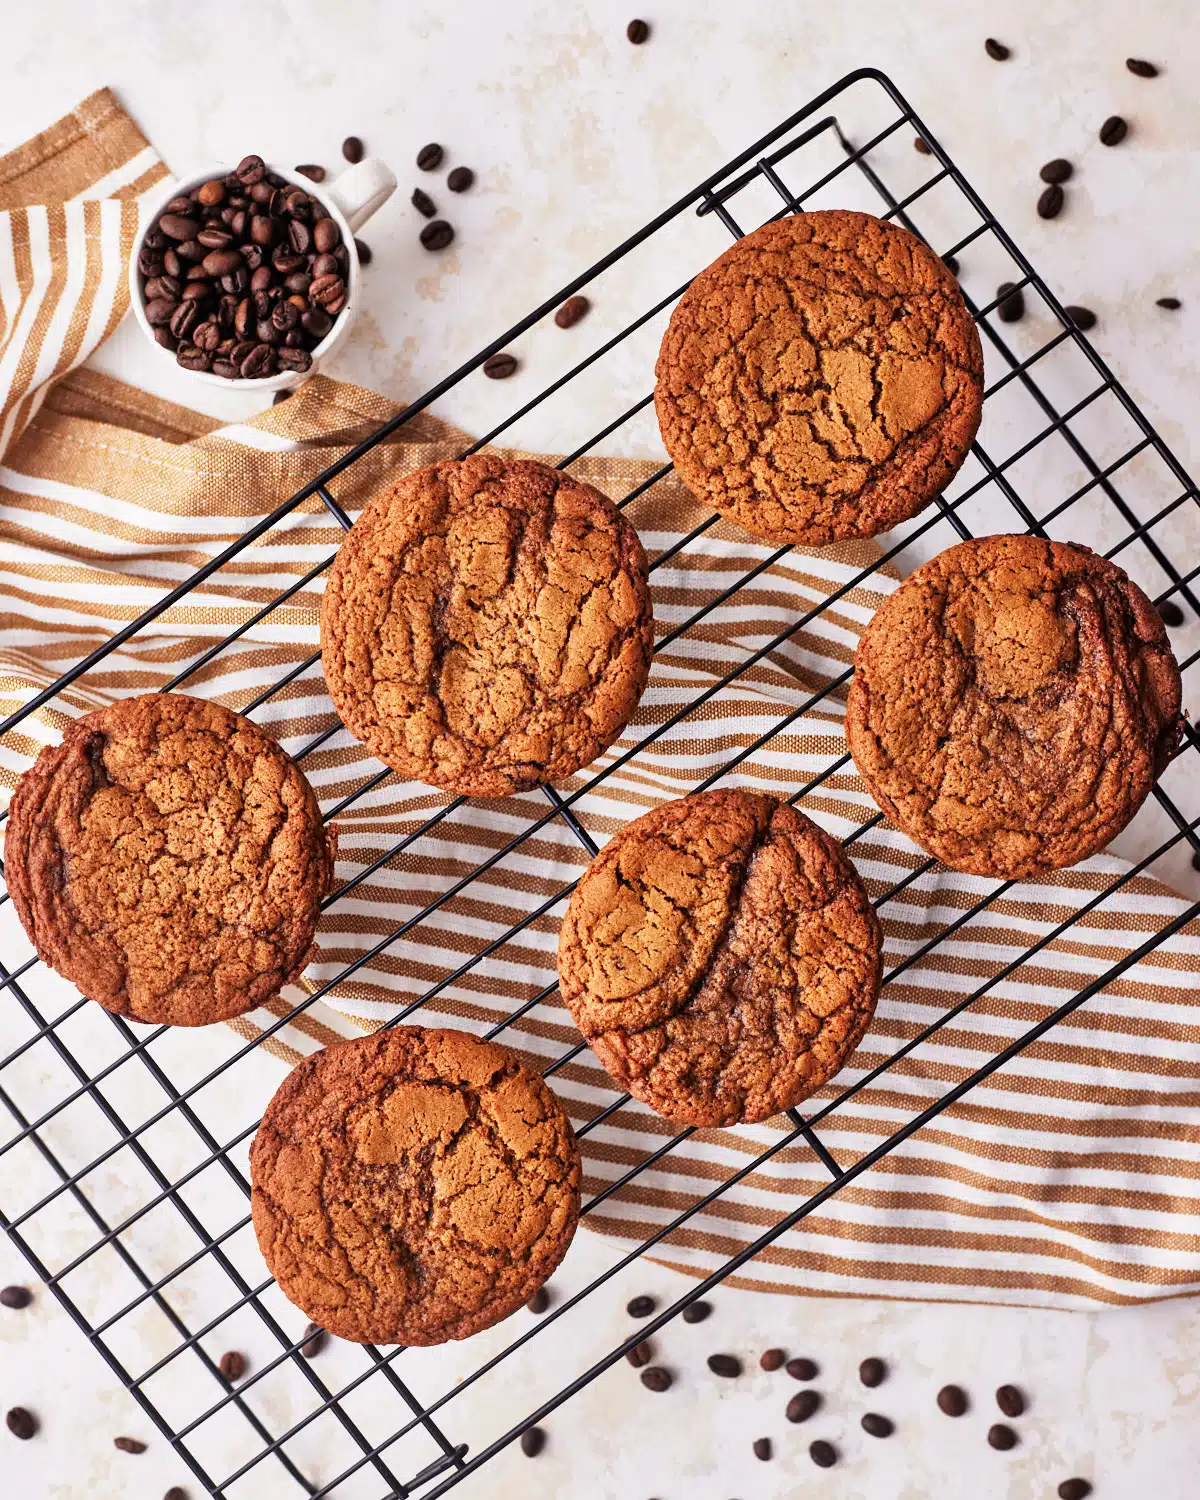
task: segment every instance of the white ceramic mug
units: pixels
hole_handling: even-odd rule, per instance
[[[319,185],[293,171],[268,163],[267,170],[300,187],[320,203],[339,228],[349,256],[346,303],[328,334],[312,352],[312,365],[306,372],[286,371],[255,380],[230,380],[206,371],[182,371],[192,379],[228,388],[267,393],[294,388],[306,380],[347,335],[361,302],[360,265],[353,235],[394,192],[398,180],[382,160],[368,156],[330,183]],[[216,165],[183,181],[171,181],[144,209],[143,223],[133,248],[128,271],[131,303],[138,325],[164,357],[175,362],[175,353],[158,345],[145,313],[138,261],[145,236],[171,198],[187,194],[212,178],[223,178],[233,169],[229,166]]]

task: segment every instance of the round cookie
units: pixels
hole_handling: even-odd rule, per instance
[[[5,846],[7,885],[26,931],[42,959],[110,1011],[143,1022],[194,1026],[228,1019],[267,1001],[303,971],[312,943],[322,899],[331,889],[334,857],[312,789],[287,753],[255,724],[218,704],[172,693],[125,698],[70,725],[59,746],[44,748],[14,793]]]
[[[282,1291],[317,1324],[344,1339],[380,1344],[431,1345],[469,1337],[518,1309],[558,1266],[571,1240],[579,1217],[581,1169],[572,1125],[550,1088],[506,1049],[459,1031],[403,1026],[316,1052],[296,1067],[271,1099],[251,1148],[252,1213],[259,1246]]]
[[[324,597],[321,622],[323,668],[333,701],[346,727],[384,762],[405,776],[469,796],[494,797],[568,777],[616,740],[636,707],[648,677],[654,639],[645,554],[636,533],[606,497],[554,468],[532,461],[507,462],[484,455],[436,464],[409,475],[368,505],[341,546]]]
[[[1117,566],[1083,548],[1015,534],[958,543],[915,571],[876,613],[858,645],[845,722],[855,764],[883,812],[921,846],[955,870],[1012,879],[1074,864],[1108,845],[1137,811],[1175,749],[1181,702],[1181,680],[1161,619],[1147,597]]]
[[[856,872],[836,841],[788,804],[745,790],[713,790],[673,801],[637,819],[611,840],[589,867],[572,896],[560,936],[558,966],[562,994],[578,1026],[613,1080],[673,1122],[703,1127],[757,1122],[798,1103],[836,1074],[861,1039],[873,1013],[881,982],[881,937],[878,921]]]
[[[983,362],[979,337],[952,272],[911,232],[863,213],[837,210],[802,213],[769,223],[737,242],[694,280],[672,315],[657,361],[655,402],[662,439],[681,479],[701,499],[757,537],[779,544],[817,545],[878,534],[920,511],[955,476],[974,438],[982,410]]]

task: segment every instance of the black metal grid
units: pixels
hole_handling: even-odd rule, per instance
[[[253,1125],[222,1145],[194,1109],[193,1096],[264,1039],[237,1049],[222,1067],[180,1089],[148,1048],[163,1029],[137,1032],[116,1016],[117,1054],[100,1065],[75,1055],[68,1024],[88,1002],[78,999],[50,1021],[23,983],[38,960],[0,968],[0,991],[13,996],[30,1025],[30,1032],[0,1065],[0,1094],[15,1127],[0,1148],[0,1165],[19,1142],[31,1145],[56,1181],[51,1192],[0,1222],[85,1335],[212,1496],[229,1494],[267,1458],[279,1464],[301,1494],[351,1494],[354,1478],[373,1474],[374,1494],[440,1496],[802,1219],[1198,915],[1197,902],[850,1166],[842,1168],[821,1141],[816,1128],[896,1061],[924,1042],[1181,840],[1200,852],[1197,828],[1160,785],[1155,794],[1173,829],[1163,844],[898,1050],[890,1059],[805,1118],[792,1110],[793,1129],[757,1157],[434,1400],[421,1400],[397,1371],[401,1350],[366,1349],[363,1369],[333,1390],[280,1323],[269,1300],[271,1281],[252,1284],[227,1247],[249,1216],[213,1237],[184,1192],[205,1168],[219,1165],[236,1194],[249,1196],[245,1173],[231,1154],[253,1134]],[[989,238],[1008,255],[1017,285],[1039,297],[1058,328],[1033,354],[1015,354],[995,318],[997,301],[971,306],[987,345],[1008,369],[987,388],[988,401],[1016,381],[1045,420],[1035,436],[997,463],[977,444],[980,480],[939,503],[874,565],[866,568],[567,796],[546,787],[547,811],[300,1005],[302,1011],[555,819],[563,822],[591,855],[597,846],[572,809],[584,794],[943,520],[961,537],[970,536],[965,507],[985,487],[1011,505],[1014,529],[1038,533],[1085,497],[1102,497],[1127,527],[1108,556],[1138,545],[1162,574],[1156,603],[1177,596],[1200,615],[1192,587],[1200,566],[1180,574],[1159,528],[1200,495],[1182,467],[888,78],[868,68],[845,77],[709,178],[357,446],[1,724],[2,737],[88,672],[315,494],[344,529],[351,522],[329,487],[350,466],[558,305],[685,214],[716,215],[735,237],[743,233],[735,214],[740,194],[766,183],[778,196],[777,217],[795,211],[850,171],[878,193],[881,213],[921,232],[909,210],[940,184],[948,184],[974,216],[972,228],[942,250],[947,257]],[[444,1431],[440,1415],[453,1399],[555,1324],[586,1296],[780,1151],[803,1139],[831,1178],[746,1248],[477,1452]],[[1019,491],[1014,468],[1050,437],[1061,438],[1090,479],[1040,517]],[[206,1337],[239,1309],[254,1313],[277,1343],[278,1353],[232,1390],[204,1345]],[[115,1225],[102,1216],[85,1188],[88,1174],[127,1147],[157,1188],[150,1200]],[[30,1120],[3,1083],[3,1070],[36,1045],[47,1045],[74,1083],[52,1109]],[[112,1249],[139,1289],[103,1320],[90,1317],[72,1297],[67,1278],[103,1246]],[[146,1213],[168,1202],[199,1239],[201,1247],[156,1279],[140,1263],[133,1234]],[[121,1321],[144,1304],[159,1308],[180,1340],[167,1355],[138,1373],[127,1369],[113,1336]],[[54,1146],[54,1123],[64,1108],[90,1100],[118,1138],[80,1169],[69,1169]],[[224,1272],[238,1297],[194,1329],[167,1295],[173,1279],[209,1260]],[[315,1393],[317,1405],[287,1431],[273,1431],[252,1397],[256,1383],[283,1366],[292,1366]],[[183,1421],[150,1391],[154,1377],[190,1348],[214,1382],[209,1404]],[[1108,393],[1141,434],[1119,458],[1102,465],[1070,424]],[[294,1447],[308,1425],[327,1413],[338,1423],[354,1455],[333,1479],[317,1487],[306,1478]],[[87,1249],[54,1272],[42,1262],[27,1230],[35,1215],[65,1204],[89,1232]],[[207,1472],[192,1435],[226,1408],[243,1419],[254,1445],[243,1463],[216,1478]],[[907,128],[931,145],[930,175],[906,197],[894,197],[876,166],[879,148]],[[100,1085],[135,1056],[168,1103],[130,1128]],[[486,434],[471,451],[492,441],[674,303],[682,285]],[[1173,499],[1139,519],[1137,497],[1116,488],[1121,469],[1151,451],[1178,488]],[[1040,381],[1038,363],[1063,345],[1097,381],[1083,398],[1060,412]],[[880,91],[891,118],[860,145],[848,140],[830,106],[856,87]],[[172,1180],[155,1161],[152,1129],[167,1116],[187,1122],[203,1151],[197,1164]],[[351,1398],[373,1380],[384,1381],[409,1415],[381,1438],[361,1429]],[[570,892],[566,886],[401,1010],[401,1021],[544,915]],[[328,557],[174,676],[167,688],[177,687],[329,567]],[[849,668],[695,787],[705,788],[746,760],[851,677]],[[888,972],[886,985],[959,930],[1014,884],[1003,881]],[[466,799],[448,802],[327,899],[330,905],[453,813]],[[832,141],[840,152],[834,166],[799,192],[784,181],[812,143]],[[414,1475],[393,1468],[394,1445],[412,1431],[423,1431],[439,1455]],[[787,553],[781,547],[656,643],[659,651]],[[585,1215],[689,1136],[685,1129],[585,1204]],[[561,461],[566,468],[647,407],[648,394]],[[317,653],[291,669],[242,710],[251,713],[319,660]],[[329,820],[377,786],[389,773],[383,769],[323,813]],[[935,865],[925,859],[875,900],[877,910]],[[553,984],[517,1007],[489,1033],[495,1036],[550,996]],[[791,799],[796,803],[850,762],[847,754],[806,783]],[[655,559],[656,568],[689,546],[713,523],[712,517]],[[621,1095],[581,1127],[584,1135],[626,1103]],[[585,1049],[580,1041],[544,1069],[551,1076]],[[668,464],[624,497],[626,505],[670,472]],[[337,732],[338,725],[314,737],[297,756],[300,761]],[[877,813],[849,836],[849,845],[882,820]],[[1200,749],[1189,723],[1180,754]]]

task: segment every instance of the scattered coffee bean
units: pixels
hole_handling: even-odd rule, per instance
[[[1010,282],[1004,282],[997,289],[997,316],[1003,322],[1009,323],[1018,321],[1024,316],[1025,306],[1022,289]]]
[[[1127,58],[1126,67],[1129,72],[1143,79],[1150,79],[1158,76],[1160,70],[1153,63],[1143,59]]]
[[[724,1354],[715,1354],[708,1357],[707,1364],[711,1372],[722,1378],[738,1378],[742,1373],[742,1364],[740,1359],[735,1356]]]
[[[355,238],[354,243],[360,265],[365,266],[369,265],[372,261],[373,257],[373,253],[369,245],[365,242]]]
[[[650,27],[644,20],[634,19],[629,22],[625,33],[630,44],[641,45],[648,39],[650,32]]]
[[[651,1347],[649,1341],[644,1341],[627,1352],[625,1357],[629,1364],[636,1368],[641,1368],[649,1364],[652,1354]]]
[[[760,1461],[769,1461],[772,1457],[772,1443],[770,1438],[764,1437],[754,1441],[752,1446],[754,1454]]]
[[[886,1416],[874,1412],[864,1414],[861,1420],[861,1425],[864,1431],[875,1438],[886,1438],[892,1435],[894,1431],[894,1423]]]
[[[776,1348],[765,1350],[760,1357],[760,1366],[764,1371],[773,1372],[781,1368],[785,1361],[785,1355],[783,1350]]]
[[[859,1368],[859,1380],[865,1386],[871,1388],[877,1387],[886,1379],[887,1369],[884,1361],[877,1357],[870,1357],[861,1362]]]
[[[626,1310],[629,1316],[636,1318],[644,1318],[649,1316],[655,1311],[657,1304],[656,1299],[648,1295],[640,1295],[630,1300],[627,1304]]]
[[[472,169],[464,166],[460,166],[451,170],[447,178],[447,185],[450,191],[457,193],[462,193],[471,187],[475,179],[475,175]]]
[[[818,1440],[811,1444],[809,1450],[810,1456],[814,1464],[822,1468],[831,1468],[837,1463],[837,1453],[832,1444],[824,1440]]]
[[[135,1455],[144,1453],[147,1447],[145,1443],[137,1439],[126,1436],[119,1436],[114,1439],[114,1445],[118,1450]]]
[[[920,154],[928,156],[932,154],[932,148],[924,138],[918,135],[914,137],[913,145],[915,150]]]
[[[794,1423],[801,1423],[812,1417],[821,1405],[821,1396],[816,1390],[806,1389],[791,1397],[785,1410],[787,1421]]]
[[[1057,1493],[1061,1500],[1084,1500],[1092,1493],[1092,1485],[1086,1479],[1075,1477],[1062,1481],[1057,1488]]]
[[[422,189],[418,187],[413,192],[410,201],[420,214],[428,219],[432,219],[436,214],[436,205],[430,196]]]
[[[800,1357],[788,1360],[786,1367],[787,1373],[794,1379],[801,1381],[810,1381],[816,1378],[818,1371],[818,1366],[811,1359]]]
[[[508,378],[516,372],[518,365],[516,357],[508,353],[497,353],[488,358],[483,365],[483,372],[489,379],[503,379]],[[653,1311],[653,1299],[638,1299],[634,1302],[650,1301],[652,1305],[649,1311]],[[649,1312],[642,1314],[631,1314],[635,1316],[648,1316]]]
[[[1069,305],[1064,308],[1067,315],[1077,328],[1084,331],[1091,329],[1097,323],[1097,315],[1091,310],[1083,306]]]
[[[430,251],[439,251],[448,247],[454,239],[454,231],[451,225],[443,220],[435,219],[422,230],[419,237],[423,247]]]
[[[18,1406],[9,1410],[6,1415],[6,1423],[9,1430],[17,1439],[26,1440],[32,1439],[38,1430],[39,1424],[37,1419],[25,1408]]]
[[[443,149],[438,143],[430,143],[421,148],[416,157],[416,165],[420,170],[429,171],[435,170],[440,166],[444,155]]]
[[[1105,120],[1099,131],[1099,138],[1102,144],[1109,147],[1117,146],[1126,136],[1128,131],[1128,123],[1124,118],[1114,115]]]
[[[589,311],[590,303],[586,296],[576,295],[567,299],[557,310],[554,316],[555,325],[562,329],[570,328],[580,321]]]
[[[712,1311],[712,1305],[702,1300],[697,1300],[684,1308],[681,1315],[684,1322],[690,1324],[696,1324],[705,1321],[710,1315]]]
[[[985,39],[985,50],[988,56],[994,60],[1000,61],[1007,60],[1011,55],[1011,49],[994,38]]]
[[[306,1327],[304,1340],[300,1347],[300,1351],[303,1357],[310,1360],[316,1357],[325,1349],[328,1339],[327,1332],[311,1321]]]
[[[642,1371],[640,1378],[644,1386],[654,1392],[659,1393],[667,1391],[673,1382],[673,1377],[667,1369],[659,1366],[652,1366]]]
[[[1200,852],[1194,852],[1191,861],[1193,869],[1200,871]]]
[[[988,1429],[987,1440],[989,1445],[994,1449],[1000,1451],[1007,1451],[1016,1446],[1018,1439],[1013,1429],[1004,1424],[994,1424]]]
[[[230,1382],[234,1382],[242,1378],[246,1371],[247,1363],[244,1355],[237,1351],[231,1350],[222,1355],[219,1362],[219,1368],[223,1377]]]
[[[0,1304],[10,1309],[19,1310],[28,1306],[32,1300],[32,1294],[27,1287],[15,1285],[9,1285],[0,1290]]]
[[[956,257],[952,254],[948,253],[941,257],[943,262],[953,275],[957,276],[959,271],[959,263]]]
[[[285,389],[274,392],[272,400],[272,404],[277,405],[290,398],[295,393],[290,389]]]
[[[1174,296],[1165,296],[1156,300],[1156,305],[1161,308],[1172,311],[1180,309],[1182,305],[1181,300]]]
[[[545,1286],[539,1286],[527,1300],[526,1305],[527,1309],[535,1315],[540,1315],[546,1311],[550,1304],[550,1296]]]
[[[1158,611],[1165,625],[1176,628],[1184,623],[1184,614],[1179,604],[1172,600],[1166,600],[1158,606]]]
[[[540,1454],[545,1445],[546,1435],[543,1430],[535,1426],[528,1429],[522,1433],[520,1440],[520,1447],[525,1455],[532,1458]]]
[[[937,1405],[944,1414],[951,1417],[960,1417],[967,1411],[968,1401],[965,1392],[957,1385],[950,1384],[943,1387],[937,1394]]]
[[[317,183],[324,182],[326,175],[326,171],[324,167],[317,164],[305,164],[296,166],[295,170],[297,174],[301,175]]]
[[[181,1486],[172,1486],[164,1495],[163,1500],[189,1500],[187,1493]]]
[[[1064,205],[1065,195],[1062,187],[1057,183],[1051,183],[1043,191],[1037,201],[1037,212],[1040,218],[1048,220],[1057,217]]]
[[[1025,1407],[1024,1397],[1018,1388],[1010,1384],[1005,1384],[998,1388],[995,1393],[997,1404],[1004,1415],[1010,1418],[1018,1418],[1024,1413]]]
[[[1057,158],[1046,162],[1041,169],[1039,175],[1042,181],[1048,184],[1061,184],[1070,179],[1073,174],[1073,166],[1067,159]]]
[[[348,163],[355,164],[362,160],[364,153],[364,146],[361,139],[353,135],[347,137],[342,144],[342,153],[344,158]]]

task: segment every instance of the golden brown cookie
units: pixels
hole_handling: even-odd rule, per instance
[[[303,971],[311,946],[322,899],[332,886],[333,857],[314,794],[300,771],[276,741],[247,719],[215,703],[174,693],[125,698],[70,725],[59,746],[44,749],[19,783],[13,798],[5,848],[7,882],[21,921],[42,959],[107,1009],[137,1021],[196,1026],[225,1019],[264,1003]]]
[[[459,1031],[403,1026],[315,1052],[293,1070],[270,1102],[251,1149],[252,1214],[259,1245],[283,1292],[317,1324],[348,1341],[430,1345],[471,1336],[518,1309],[560,1263],[576,1228],[580,1203],[580,1159],[571,1125],[552,1091],[506,1049]]]
[[[596,1055],[616,1082],[674,1123],[710,1126],[757,1122],[798,1103],[836,1074],[869,1025],[881,983],[881,939],[878,921],[857,874],[838,843],[795,809],[765,794],[718,789],[675,800],[637,819],[612,839],[592,863],[573,894],[560,935],[558,966],[562,995]]]
[[[845,724],[854,761],[880,808],[917,843],[956,870],[1010,879],[1071,865],[1104,848],[1132,818],[1175,749],[1181,702],[1180,676],[1159,615],[1145,595],[1119,568],[1085,548],[1022,535],[1000,536],[958,543],[918,569],[876,612],[858,647]]]
[[[952,272],[914,234],[864,213],[836,210],[799,214],[768,224],[741,239],[695,279],[674,311],[658,357],[655,402],[663,441],[681,479],[699,497],[752,534],[772,542],[814,545],[874,535],[919,512],[955,476],[974,439],[982,408],[983,362],[979,337]]]
[[[646,559],[635,531],[599,492],[542,463],[477,456],[458,462],[441,462],[407,476],[368,505],[341,546],[324,596],[321,626],[323,664],[329,691],[346,728],[400,774],[468,796],[496,796],[568,777],[616,740],[633,712],[647,681],[654,638]]]

